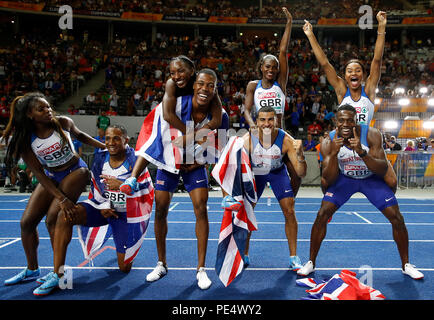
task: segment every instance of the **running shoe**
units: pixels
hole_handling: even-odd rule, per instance
[[[238,211],[241,207],[241,203],[234,198],[230,195],[228,195],[223,198],[221,205],[223,209],[227,209],[233,211]]]
[[[304,266],[297,271],[297,275],[303,276],[307,276],[308,275],[314,271],[315,271],[314,265],[312,261],[310,259]]]
[[[51,274],[50,272],[48,278],[47,276],[44,283],[33,291],[33,294],[37,296],[45,296],[49,294],[55,289],[59,287],[59,282],[60,278],[59,277],[56,273],[52,272]]]
[[[134,194],[135,191],[137,191],[137,179],[134,177],[128,177],[120,186],[120,191],[125,194],[130,195]]]
[[[298,256],[290,256],[290,268],[291,270],[296,271],[303,267],[300,259]]]
[[[4,285],[12,285],[17,284],[21,282],[25,282],[33,280],[39,276],[40,274],[40,269],[38,268],[35,270],[30,270],[26,268],[16,275],[4,281]]]
[[[406,263],[403,270],[402,269],[402,273],[408,275],[412,278],[416,280],[418,280],[424,278],[424,274],[417,270],[415,266],[409,263]]]
[[[212,283],[210,279],[209,279],[207,275],[204,267],[200,267],[197,273],[196,277],[198,281],[198,285],[200,289],[204,290],[208,289],[211,285]]]
[[[36,280],[37,283],[39,284],[43,284],[46,280],[47,278],[51,276],[52,273],[54,273],[54,271],[52,271],[50,272],[44,276],[37,279]]]
[[[151,282],[157,281],[166,275],[168,271],[167,266],[166,266],[162,263],[164,262],[158,261],[156,266],[153,271],[146,276],[146,281]]]
[[[249,257],[248,255],[244,255],[244,261],[243,259],[244,263],[244,268],[247,268],[250,264]]]

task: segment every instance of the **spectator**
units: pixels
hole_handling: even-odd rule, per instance
[[[434,153],[434,139],[431,139],[430,144],[430,146],[429,144],[426,151],[433,153]]]
[[[307,135],[307,139],[305,141],[303,145],[304,151],[315,151],[315,146],[318,144],[312,138],[312,134],[308,133]]]
[[[408,140],[407,143],[407,145],[405,149],[403,150],[406,151],[416,151],[415,147],[414,146],[414,141],[412,140]]]
[[[318,120],[314,120],[312,124],[310,124],[307,128],[308,134],[312,134],[311,135],[316,137],[320,135],[322,133],[323,129],[321,125],[316,121]]]
[[[110,124],[110,119],[107,115],[105,111],[101,111],[101,115],[97,118],[97,124],[96,124],[98,129],[102,129],[105,131]]]
[[[400,151],[402,150],[402,146],[396,141],[396,137],[395,136],[391,136],[390,139],[386,139],[386,145],[390,150],[391,151]]]

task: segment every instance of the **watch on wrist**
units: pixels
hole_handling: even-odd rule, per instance
[[[365,157],[367,154],[367,152],[364,148],[363,151],[360,153],[358,153],[361,158]]]

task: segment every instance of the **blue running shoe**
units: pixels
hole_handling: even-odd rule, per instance
[[[244,255],[244,268],[247,268],[249,265],[250,264],[249,257],[248,255]]]
[[[228,195],[223,198],[221,205],[223,209],[227,209],[233,211],[238,211],[241,207],[241,203],[239,202],[234,198],[230,195]]]
[[[37,296],[44,296],[50,294],[54,289],[58,288],[60,279],[57,274],[53,272],[48,274],[50,275],[46,278],[44,283],[33,291],[33,294]]]
[[[128,177],[120,186],[120,190],[121,192],[131,196],[138,189],[137,180],[135,177]]]
[[[51,276],[52,273],[54,273],[54,271],[52,271],[50,272],[44,276],[37,279],[36,280],[37,283],[39,284],[43,284],[46,280],[47,278]]]
[[[302,266],[300,258],[297,256],[290,256],[290,269],[294,271],[298,271]]]
[[[39,276],[40,274],[40,269],[38,268],[35,270],[30,270],[26,268],[16,275],[4,281],[4,285],[12,285],[17,284],[21,282],[25,282],[33,280]]]

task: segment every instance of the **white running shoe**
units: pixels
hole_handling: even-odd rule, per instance
[[[196,277],[198,281],[198,285],[200,289],[204,290],[208,289],[211,285],[212,283],[210,279],[209,279],[207,275],[204,267],[200,267],[197,273]]]
[[[424,276],[424,274],[417,270],[415,266],[409,263],[406,263],[403,270],[402,269],[402,273],[407,275],[416,280],[422,279]]]
[[[306,276],[315,271],[315,269],[312,261],[310,259],[304,266],[297,271],[297,274],[301,276]]]
[[[166,275],[168,271],[167,266],[166,266],[162,263],[164,262],[158,261],[156,266],[153,271],[149,273],[146,277],[146,281],[151,282],[157,281]]]

